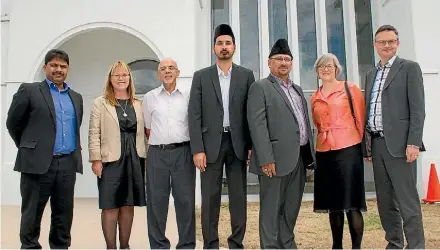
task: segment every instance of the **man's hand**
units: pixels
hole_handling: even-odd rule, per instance
[[[406,153],[407,158],[407,162],[412,162],[416,160],[418,158],[419,152],[420,151],[418,147],[414,146],[407,146]]]
[[[103,170],[102,161],[100,160],[95,160],[97,161],[93,161],[92,166],[92,170],[95,175],[100,178],[101,178],[102,174],[102,168]]]
[[[204,172],[206,167],[206,154],[204,152],[200,152],[193,155],[193,160],[196,167],[202,172]]]
[[[248,168],[250,164],[250,160],[252,152],[250,149],[248,152],[247,162],[246,160],[246,165]]]
[[[151,129],[145,128],[145,134],[147,138],[148,140],[150,136]]]
[[[275,163],[268,163],[270,164],[263,165],[261,168],[261,169],[266,176],[271,177],[275,176],[276,174],[276,168]]]
[[[372,157],[371,156],[369,157],[364,157],[364,160],[370,163],[372,162]]]

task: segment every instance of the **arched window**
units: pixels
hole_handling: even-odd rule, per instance
[[[160,81],[157,77],[157,70],[159,62],[155,60],[144,59],[142,60],[137,60],[128,64],[132,72],[136,90],[135,95],[143,95],[157,87],[161,85]]]

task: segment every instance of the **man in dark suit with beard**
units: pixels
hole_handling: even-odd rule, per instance
[[[221,24],[215,29],[214,44],[214,51],[217,58],[216,64],[194,73],[188,109],[189,127],[190,140],[194,163],[201,172],[201,189],[202,201],[201,210],[202,230],[204,242],[204,248],[219,248],[218,227],[220,209],[223,169],[224,164],[225,166],[228,187],[232,234],[228,239],[229,248],[243,248],[243,240],[246,227],[247,201],[246,197],[247,179],[247,172],[246,163],[251,144],[246,117],[246,106],[249,87],[255,80],[252,70],[233,64],[232,59],[235,49],[235,38],[231,28],[225,24]]]

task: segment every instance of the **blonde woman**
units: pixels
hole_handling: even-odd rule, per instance
[[[365,105],[361,91],[356,84],[338,80],[337,76],[342,72],[342,68],[336,56],[332,54],[325,54],[316,61],[315,69],[323,85],[312,95],[311,102],[313,118],[314,123],[318,130],[316,146],[316,162],[314,193],[314,212],[328,212],[333,239],[333,249],[339,249],[343,247],[342,243],[344,222],[344,213],[347,217],[352,241],[352,249],[360,249],[363,233],[363,217],[361,212],[366,210],[366,206],[364,186],[364,165],[361,150],[361,143],[364,131],[365,113]]]
[[[144,178],[146,151],[146,139],[144,131],[144,121],[141,101],[135,98],[135,92],[133,80],[129,67],[124,62],[118,61],[112,65],[107,77],[104,90],[104,95],[95,99],[90,116],[89,139],[89,156],[93,172],[98,178],[99,200],[99,208],[102,209],[101,216],[103,234],[109,250],[117,247],[116,238],[117,226],[119,226],[119,244],[121,249],[128,248],[134,213],[134,206],[146,206]]]

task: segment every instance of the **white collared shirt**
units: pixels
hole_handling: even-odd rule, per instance
[[[217,67],[222,96],[223,109],[224,113],[223,118],[223,127],[225,127],[230,126],[229,113],[229,93],[231,77],[231,72],[232,66],[229,68],[228,73],[226,76],[223,71],[220,69],[218,65],[217,66]]]
[[[189,88],[185,88],[177,84],[175,90],[171,93],[167,92],[163,85],[145,94],[143,103],[145,127],[150,130],[149,144],[152,145],[168,144],[189,141],[188,116]]]

